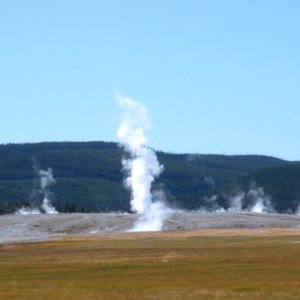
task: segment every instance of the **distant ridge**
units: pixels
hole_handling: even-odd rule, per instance
[[[38,204],[40,200],[36,175],[33,166],[43,169],[52,167],[57,183],[51,187],[53,203],[60,212],[68,212],[129,211],[129,202],[130,196],[123,186],[123,174],[121,170],[121,159],[124,154],[115,142],[92,141],[90,142],[44,142],[38,143],[4,144],[0,145],[0,213],[9,213],[23,205]],[[246,186],[250,180],[255,180],[258,185],[263,185],[276,204],[280,212],[289,211],[293,212],[300,201],[300,196],[297,199],[297,193],[300,195],[300,185],[295,183],[300,181],[300,166],[298,162],[291,162],[273,157],[258,155],[236,155],[194,154],[173,154],[157,151],[158,157],[165,169],[155,186],[165,191],[171,204],[181,208],[190,209],[199,209],[203,204],[202,197],[230,190],[235,185]],[[285,187],[291,176],[294,183],[290,189],[291,193],[287,193],[293,200],[283,198],[285,188],[280,189],[280,182],[284,182]],[[277,195],[281,196],[280,200],[276,199]]]

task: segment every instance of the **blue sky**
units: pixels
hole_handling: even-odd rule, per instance
[[[194,0],[145,0],[141,1],[41,0],[32,1],[2,0],[0,4],[0,129],[0,143],[75,140],[116,140],[118,108],[114,100],[116,90],[146,104],[151,114],[153,126],[150,136],[151,146],[165,151],[234,154],[267,154],[293,160],[300,160],[300,140],[298,136],[300,129],[300,1],[252,0]]]

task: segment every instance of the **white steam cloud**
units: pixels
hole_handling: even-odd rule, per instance
[[[244,199],[246,195],[246,193],[242,191],[237,194],[229,198],[230,202],[230,206],[228,210],[231,211],[242,211],[243,198]]]
[[[222,195],[222,198],[226,200],[227,203],[226,208],[219,205],[219,195],[214,195],[210,197],[204,196],[203,201],[204,206],[200,209],[201,211],[220,212],[226,212],[224,211],[235,212],[248,211],[258,213],[265,213],[274,212],[271,203],[271,199],[269,195],[265,193],[263,187],[257,187],[253,181],[248,190],[244,191],[238,188],[229,195]]]
[[[40,181],[40,192],[43,196],[43,199],[42,208],[45,212],[47,214],[56,214],[58,213],[54,206],[51,203],[50,197],[50,193],[47,187],[55,183],[55,180],[53,176],[53,172],[51,168],[47,168],[49,169],[47,171],[41,170],[39,171]]]
[[[270,200],[270,196],[265,193],[263,188],[261,187],[257,187],[255,183],[253,182],[252,182],[248,191],[247,192],[241,191],[237,194],[235,196],[231,196],[230,199],[231,203],[231,207],[228,209],[231,211],[243,211],[241,210],[249,211],[257,213],[272,212],[271,202]]]
[[[53,176],[53,172],[51,168],[48,168],[48,171],[42,170],[37,171],[38,174],[40,178],[40,188],[39,192],[43,197],[43,201],[41,207],[42,211],[38,208],[32,207],[22,207],[15,213],[18,214],[24,215],[33,214],[41,214],[42,212],[43,211],[47,214],[58,214],[58,212],[55,208],[51,203],[50,196],[50,192],[48,188],[48,187],[56,182]]]
[[[124,183],[131,192],[131,207],[132,211],[138,213],[139,217],[132,231],[158,231],[162,229],[164,219],[166,212],[166,208],[162,201],[161,193],[151,194],[151,188],[152,184],[156,177],[158,177],[163,170],[163,166],[159,164],[157,157],[154,151],[147,146],[148,142],[146,132],[150,129],[147,108],[141,103],[128,97],[118,94],[116,98],[117,102],[122,110],[121,121],[117,132],[117,136],[119,143],[125,150],[129,154],[129,158],[124,158],[122,161],[123,168],[129,174]]]
[[[28,215],[41,214],[41,211],[39,209],[35,208],[28,207],[22,206],[16,213],[16,214],[23,215]]]
[[[253,212],[260,213],[273,211],[272,210],[270,202],[270,197],[265,193],[263,188],[261,187],[257,187],[254,185],[253,185],[247,194],[248,197],[252,199],[252,204],[251,211]]]

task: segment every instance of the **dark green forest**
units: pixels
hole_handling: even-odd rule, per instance
[[[12,144],[0,145],[0,214],[12,213],[22,206],[39,207],[43,197],[39,191],[39,178],[36,170],[52,168],[56,183],[49,187],[51,194],[51,202],[59,212],[93,212],[130,211],[130,194],[124,187],[123,182],[125,174],[122,170],[121,160],[124,153],[115,142],[45,142],[33,144]],[[271,197],[272,204],[277,212],[295,213],[300,202],[300,164],[272,157],[256,155],[239,155],[229,156],[223,155],[179,154],[157,152],[158,159],[164,166],[164,171],[154,184],[153,189],[159,189],[164,191],[169,205],[177,208],[195,210],[206,205],[205,198],[218,194],[222,206],[226,207],[222,195],[227,194],[237,187],[247,189],[252,181],[263,188]]]

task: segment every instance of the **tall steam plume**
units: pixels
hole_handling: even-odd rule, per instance
[[[56,182],[53,176],[53,172],[51,168],[47,168],[49,169],[47,171],[43,170],[38,170],[36,166],[34,166],[34,169],[39,176],[40,178],[40,187],[39,192],[43,197],[43,201],[41,206],[42,212],[39,208],[35,207],[22,207],[15,213],[18,214],[24,215],[31,214],[40,214],[43,212],[47,214],[58,214],[58,212],[55,208],[51,203],[50,196],[50,192],[48,188],[48,187]]]
[[[47,171],[43,170],[39,170],[40,182],[40,193],[43,195],[43,199],[42,208],[45,212],[47,214],[56,214],[58,213],[51,203],[50,198],[50,193],[48,189],[48,186],[55,183],[55,178],[54,180],[52,169],[50,168],[49,167]]]
[[[146,133],[150,126],[148,116],[147,109],[143,104],[128,97],[117,95],[117,102],[122,110],[121,121],[117,133],[119,143],[125,150],[130,157],[122,160],[123,169],[127,172],[128,176],[125,181],[125,185],[131,192],[131,207],[132,211],[138,213],[139,217],[132,231],[158,231],[162,229],[166,209],[161,200],[161,193],[151,194],[151,185],[155,178],[158,177],[163,170],[163,166],[159,164],[157,157],[154,151],[147,147],[148,141]]]

